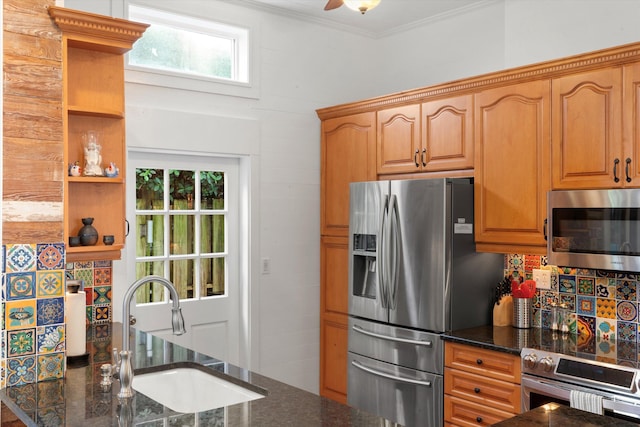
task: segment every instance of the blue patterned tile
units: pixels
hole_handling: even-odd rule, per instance
[[[7,381],[6,383],[7,387],[24,384],[28,384],[36,382],[36,366],[35,356],[24,356],[26,357],[7,358]]]
[[[37,380],[40,381],[63,378],[64,370],[64,353],[58,353],[46,354],[37,356]]]
[[[595,297],[578,295],[577,297],[576,306],[577,312],[579,315],[594,316],[596,315],[596,302]]]
[[[37,270],[62,270],[64,267],[64,263],[65,245],[62,243],[49,243],[45,244],[38,244],[36,248],[37,252]]]
[[[36,279],[37,283],[36,290],[36,297],[46,297],[44,298],[59,296],[64,296],[64,285],[63,270],[45,270],[36,272]]]
[[[21,244],[11,244],[6,246],[6,272],[19,272],[36,271],[36,250],[35,245]]]
[[[563,293],[569,293],[576,294],[576,280],[574,275],[567,275],[563,274],[559,276],[559,291]]]
[[[35,290],[36,272],[18,272],[16,273],[6,273],[5,278],[6,297],[8,301],[35,298]]]
[[[617,336],[618,340],[625,341],[635,341],[637,333],[637,325],[634,323],[618,321],[617,323],[618,331]]]
[[[55,324],[60,324],[64,323],[64,298],[52,298],[48,299],[41,299],[37,300],[37,326],[43,326]]]
[[[57,352],[64,351],[65,347],[65,327],[61,325],[56,325],[52,326],[41,326],[37,328],[37,350],[38,354]]]
[[[110,260],[102,260],[98,261],[94,261],[94,267],[97,268],[111,268],[112,266],[112,261]]]
[[[635,301],[637,293],[636,290],[636,282],[628,280],[618,280],[616,290],[616,299],[620,300],[624,300]]]

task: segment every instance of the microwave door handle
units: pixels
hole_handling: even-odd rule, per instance
[[[351,362],[353,366],[368,373],[388,379],[390,379],[394,381],[407,383],[429,387],[433,386],[432,385],[431,381],[426,381],[409,378],[404,377],[400,377],[390,374],[373,369],[365,366],[357,361],[355,360]]]
[[[387,194],[385,196],[381,212],[381,218],[379,230],[378,259],[377,277],[378,281],[379,297],[382,308],[388,308],[387,301],[385,281],[386,281],[386,244],[386,230],[388,217],[388,210],[389,198]]]
[[[399,240],[400,236],[399,230],[398,207],[396,195],[392,195],[388,215],[390,216],[389,223],[390,236],[389,237],[389,260],[390,270],[388,276],[389,281],[388,294],[388,304],[390,309],[396,309],[396,297],[399,278],[399,266],[400,244]]]

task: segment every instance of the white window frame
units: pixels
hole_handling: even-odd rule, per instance
[[[129,206],[133,206],[131,213],[130,224],[135,224],[136,214],[165,216],[164,239],[165,250],[162,255],[147,257],[137,257],[135,249],[138,231],[133,226],[130,230],[133,250],[128,262],[131,262],[131,271],[135,271],[135,266],[138,261],[164,261],[164,276],[169,278],[170,260],[189,259],[194,259],[194,276],[196,280],[193,297],[186,300],[193,301],[211,298],[224,298],[229,294],[229,286],[238,281],[238,268],[240,257],[240,242],[230,240],[230,235],[235,239],[240,238],[239,225],[238,201],[230,203],[230,199],[236,199],[240,198],[239,175],[239,165],[237,159],[212,155],[196,156],[180,153],[147,153],[145,160],[137,159],[130,159],[129,171],[132,175],[132,182],[135,182],[135,172],[137,168],[177,169],[182,170],[215,170],[225,172],[225,205],[223,211],[213,210],[204,210],[196,211],[192,210],[178,211],[170,210],[168,197],[166,191],[163,210],[139,210],[135,208],[135,184],[130,186],[127,197]],[[198,224],[201,215],[208,215],[213,213],[224,214],[225,218],[225,250],[223,254],[212,255],[207,253],[200,256],[199,239],[199,225],[195,223],[196,229],[196,242],[194,246],[196,254],[180,255],[171,254],[167,247],[170,243],[169,228],[171,214],[193,214]],[[225,295],[200,296],[199,270],[200,266],[199,259],[208,259],[214,257],[225,257]],[[168,294],[165,290],[163,302],[168,301]],[[213,164],[209,165],[203,164],[210,160]],[[189,162],[190,158],[195,161],[195,165]],[[157,304],[162,302],[151,302],[146,304]],[[168,183],[165,175],[165,188]],[[195,198],[199,198],[198,191]],[[229,170],[233,172],[228,175]]]
[[[251,22],[242,24],[229,21],[223,22],[221,17],[209,18],[205,11],[201,17],[194,17],[182,12],[175,12],[129,0],[125,2],[126,18],[134,21],[146,23],[155,22],[185,30],[189,30],[214,36],[225,34],[234,37],[237,41],[235,65],[235,79],[217,78],[199,75],[139,66],[130,64],[127,54],[125,64],[125,81],[132,83],[210,93],[243,97],[257,99],[259,94],[258,75],[256,64],[257,50],[253,41],[258,39],[256,25]],[[131,10],[133,6],[140,14],[132,17]]]

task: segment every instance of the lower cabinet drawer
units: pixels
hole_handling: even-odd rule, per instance
[[[520,386],[516,384],[482,376],[475,374],[449,368],[445,368],[445,393],[456,397],[516,414],[521,412],[520,408],[521,404]]]
[[[482,404],[474,403],[458,398],[449,395],[445,395],[444,400],[444,407],[445,421],[461,427],[489,426],[514,416],[516,414],[492,408]]]

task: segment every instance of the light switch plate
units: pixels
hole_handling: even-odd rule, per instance
[[[537,269],[533,269],[532,274],[532,278],[536,283],[536,289],[551,289],[551,272],[548,270]]]

